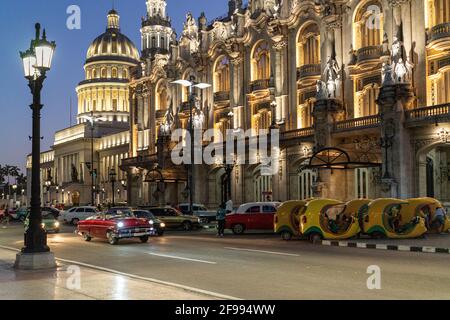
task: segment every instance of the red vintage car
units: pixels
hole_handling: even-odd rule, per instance
[[[226,216],[226,221],[225,228],[232,230],[234,234],[241,234],[248,230],[269,230],[273,232],[274,228],[274,216],[280,203],[276,202],[262,202],[260,203],[250,203],[241,205],[235,212]]]
[[[78,223],[77,229],[77,233],[83,237],[85,241],[90,241],[94,238],[107,239],[111,245],[117,245],[120,239],[131,238],[139,238],[143,244],[144,243],[148,242],[150,236],[155,235],[156,231],[153,226],[153,221],[145,219],[136,218],[131,211],[126,211],[122,212],[117,212],[113,214],[108,214],[100,213]]]

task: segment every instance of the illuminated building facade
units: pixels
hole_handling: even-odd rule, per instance
[[[160,204],[183,202],[187,200],[185,167],[171,165],[169,152],[173,146],[160,128],[173,113],[173,128],[187,128],[189,117],[188,90],[169,83],[195,75],[197,81],[213,84],[211,88],[198,93],[200,108],[205,115],[204,128],[245,130],[279,128],[281,132],[278,173],[274,175],[263,175],[259,165],[237,164],[231,168],[223,165],[197,165],[195,180],[195,201],[214,207],[231,197],[235,204],[266,199],[280,200],[328,197],[345,200],[355,198],[434,196],[445,202],[450,202],[450,149],[448,144],[450,100],[450,0],[374,0],[364,1],[252,0],[244,7],[242,1],[230,0],[228,14],[209,22],[203,13],[197,20],[188,13],[180,39],[174,39],[166,11],[151,8],[166,8],[165,1],[147,0],[148,13],[142,28],[143,50],[140,64],[131,83],[131,128],[130,157],[122,162],[122,168],[127,171],[131,204]],[[157,36],[150,36],[147,30],[161,30]]]

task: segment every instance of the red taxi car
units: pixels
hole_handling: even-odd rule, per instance
[[[142,243],[148,242],[150,236],[155,235],[155,231],[152,220],[136,218],[131,211],[118,211],[118,212],[111,214],[100,213],[80,222],[77,227],[77,233],[83,237],[85,241],[90,241],[94,238],[106,239],[112,245],[117,245],[120,239],[131,238],[139,238]]]
[[[249,203],[241,205],[235,212],[226,216],[226,223],[225,228],[232,230],[234,234],[241,234],[248,230],[269,230],[273,232],[274,228],[274,216],[280,203],[276,202],[259,202],[257,203]]]

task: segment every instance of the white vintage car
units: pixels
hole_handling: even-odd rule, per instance
[[[97,207],[93,207],[87,206],[85,207],[74,207],[66,211],[61,212],[59,220],[65,223],[69,223],[71,224],[76,225],[81,221],[85,220],[90,217],[98,213]]]

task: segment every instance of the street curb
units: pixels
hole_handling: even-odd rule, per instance
[[[339,247],[357,248],[366,249],[381,250],[406,252],[427,253],[450,254],[450,248],[441,248],[426,246],[412,246],[400,245],[382,244],[378,244],[358,242],[336,241],[323,240],[316,243],[324,246]]]

